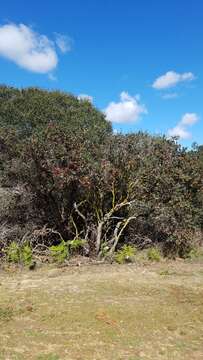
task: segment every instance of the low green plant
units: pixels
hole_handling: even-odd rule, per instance
[[[148,248],[147,255],[148,260],[158,262],[161,260],[161,255],[160,251],[157,247],[153,247],[149,249]]]
[[[184,258],[190,260],[200,259],[203,258],[203,251],[202,249],[197,247],[193,247],[187,254],[186,253]]]
[[[21,251],[20,247],[17,243],[13,241],[13,243],[12,241],[6,250],[7,260],[10,262],[15,263],[19,263],[21,258]]]
[[[6,250],[7,259],[9,262],[16,263],[21,263],[26,266],[28,266],[31,264],[32,260],[32,250],[29,244],[24,244],[26,245],[21,246],[15,242],[12,242],[8,247]]]
[[[130,245],[124,245],[115,255],[115,259],[117,263],[121,264],[129,262],[133,262],[135,258],[136,250],[136,248]]]
[[[28,266],[32,263],[33,253],[32,255],[32,250],[29,244],[25,244],[20,250],[21,250],[20,253],[21,261],[22,261],[24,265]]]
[[[68,245],[70,250],[72,251],[76,251],[82,248],[83,248],[86,243],[86,240],[80,238],[76,238],[67,242]]]
[[[176,273],[167,269],[165,270],[163,270],[159,272],[159,275],[164,276],[171,276],[176,274]]]
[[[106,258],[108,257],[109,247],[107,243],[108,242],[104,242],[103,244],[102,242],[100,253],[101,258]]]
[[[54,261],[56,261],[58,263],[63,263],[67,258],[68,260],[69,254],[69,247],[68,243],[63,240],[62,240],[60,244],[56,245],[54,245],[50,247],[51,255]]]

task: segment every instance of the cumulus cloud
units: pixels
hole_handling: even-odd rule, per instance
[[[90,102],[91,103],[93,103],[93,97],[89,95],[85,94],[80,94],[79,96],[78,94],[78,99],[82,101],[86,100]]]
[[[8,24],[0,27],[0,55],[12,61],[21,67],[33,72],[40,73],[47,73],[56,68],[58,62],[58,58],[55,50],[53,42],[48,39],[45,35],[41,35],[35,32],[30,28],[23,24],[18,25],[12,24]]]
[[[140,103],[140,98],[137,94],[137,96],[131,96],[126,92],[123,91],[120,95],[120,101],[116,103],[117,102],[111,102],[104,111],[105,114],[108,121],[116,123],[130,123],[135,122],[139,119],[142,114],[146,114],[147,112],[146,106]]]
[[[66,53],[72,49],[73,41],[70,37],[57,33],[55,33],[55,37],[56,41],[55,39],[56,44],[61,51],[62,53]]]
[[[168,135],[171,137],[177,137],[181,139],[188,139],[192,137],[192,135],[188,128],[189,127],[193,126],[194,124],[198,122],[199,118],[197,114],[195,113],[186,113],[182,118],[178,124],[173,128],[168,130]]]
[[[176,125],[178,126],[173,127],[175,128],[169,129],[168,134],[170,137],[178,137],[180,139],[187,139],[191,138],[191,134],[187,129],[180,125]]]
[[[181,74],[177,73],[174,71],[170,71],[165,74],[157,78],[154,82],[152,86],[154,89],[159,90],[165,89],[169,88],[174,87],[178,84],[184,82],[186,82],[194,80],[195,78],[194,74],[191,72],[189,72]]]

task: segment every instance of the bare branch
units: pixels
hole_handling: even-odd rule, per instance
[[[124,221],[118,222],[114,231],[113,242],[113,244],[111,248],[108,253],[108,255],[112,255],[114,253],[121,236],[123,232],[131,220],[133,220],[137,218],[135,217],[129,217]],[[122,226],[121,230],[119,232],[119,230],[121,226]],[[122,225],[123,224],[123,227]]]
[[[75,202],[74,204],[74,208],[75,210],[82,219],[86,222],[86,218],[80,211],[78,207],[83,203],[85,202],[81,202],[78,206]]]

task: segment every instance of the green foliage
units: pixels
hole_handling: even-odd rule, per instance
[[[131,262],[133,262],[135,259],[136,252],[136,248],[130,245],[124,245],[115,255],[115,260],[120,264]]]
[[[160,136],[151,136],[145,133],[112,135],[111,126],[104,116],[87,101],[81,101],[71,95],[55,91],[51,92],[33,88],[20,90],[7,87],[0,87],[0,183],[7,188],[26,188],[30,196],[19,202],[18,212],[15,205],[8,215],[0,215],[0,225],[7,221],[9,227],[15,220],[20,228],[25,224],[33,223],[42,228],[46,225],[59,232],[66,241],[66,246],[60,245],[67,250],[62,253],[65,259],[69,255],[65,253],[79,251],[84,245],[83,240],[77,238],[79,233],[82,238],[86,238],[90,256],[95,253],[98,226],[98,222],[119,203],[125,200],[132,204],[118,209],[113,214],[113,218],[102,227],[99,255],[108,252],[113,237],[121,219],[133,218],[125,228],[119,241],[128,244],[132,244],[141,249],[159,243],[163,249],[164,255],[183,256],[189,252],[194,241],[192,234],[195,230],[203,227],[202,147],[197,147],[189,152],[174,141]],[[57,239],[51,237],[42,240],[49,246]],[[80,204],[80,212],[75,211],[75,204]],[[2,242],[0,238],[0,252]],[[57,253],[56,248],[52,253]]]
[[[148,260],[158,262],[161,260],[161,255],[160,251],[157,247],[154,247],[150,248],[147,252],[147,254]]]
[[[20,247],[17,243],[13,241],[8,247],[6,250],[7,258],[9,262],[15,263],[19,263],[21,259],[21,251]]]
[[[194,241],[195,235],[194,231],[186,228],[187,229],[183,229],[176,231],[174,231],[174,233],[168,237],[164,245],[163,250],[164,254],[167,256],[175,258],[177,256],[183,258],[187,256],[194,247],[193,245]]]
[[[21,252],[21,259],[24,265],[29,266],[32,262],[32,258],[33,258],[32,254],[32,250],[29,244],[26,244],[22,247]]]
[[[70,251],[75,251],[79,250],[85,246],[86,242],[86,240],[78,238],[76,238],[72,240],[67,241],[69,242],[67,243],[70,249]]]
[[[192,247],[190,251],[187,253],[186,253],[184,257],[189,260],[198,260],[203,259],[203,249],[198,247]]]
[[[18,137],[25,138],[32,136],[34,134],[38,134],[49,125],[50,126],[54,126],[60,124],[65,132],[81,131],[85,137],[88,133],[97,136],[95,140],[100,141],[99,136],[103,137],[107,133],[111,132],[111,127],[110,123],[106,121],[103,114],[93,107],[91,103],[87,101],[81,101],[72,95],[57,91],[48,91],[37,88],[17,89],[5,86],[0,86],[0,102],[1,126],[8,129],[9,128],[17,132]]]
[[[13,241],[8,247],[6,250],[6,253],[8,261],[14,263],[21,263],[26,266],[28,266],[31,264],[32,260],[32,250],[29,244],[26,244],[22,246]]]
[[[185,258],[191,260],[197,259],[199,254],[198,253],[198,249],[194,248],[192,248],[186,255],[185,253]]]
[[[55,262],[60,263],[62,263],[69,258],[71,252],[71,254],[73,254],[77,251],[84,247],[86,243],[86,241],[82,239],[78,238],[65,242],[63,239],[58,245],[54,245],[50,247],[51,255]]]
[[[171,276],[177,274],[175,272],[168,269],[164,270],[163,270],[159,272],[159,275],[164,276]]]
[[[108,244],[107,242],[103,242],[101,246],[100,254],[101,258],[105,258],[107,257],[108,259],[108,253],[110,249]]]
[[[68,245],[63,239],[60,244],[56,245],[54,245],[50,247],[51,255],[52,256],[54,261],[58,263],[62,263],[66,260],[67,260],[69,256],[69,252]]]

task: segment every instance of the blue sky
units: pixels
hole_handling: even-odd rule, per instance
[[[188,147],[192,142],[203,143],[203,9],[203,0],[178,0],[130,0],[122,1],[118,0],[54,1],[43,0],[27,1],[23,0],[13,1],[8,0],[1,3],[0,24],[0,83],[21,87],[30,86],[37,86],[50,89],[58,89],[78,95],[85,94],[93,97],[94,105],[105,111],[115,130],[128,131],[146,130],[152,133],[162,133],[170,135],[179,135],[181,143]]]

